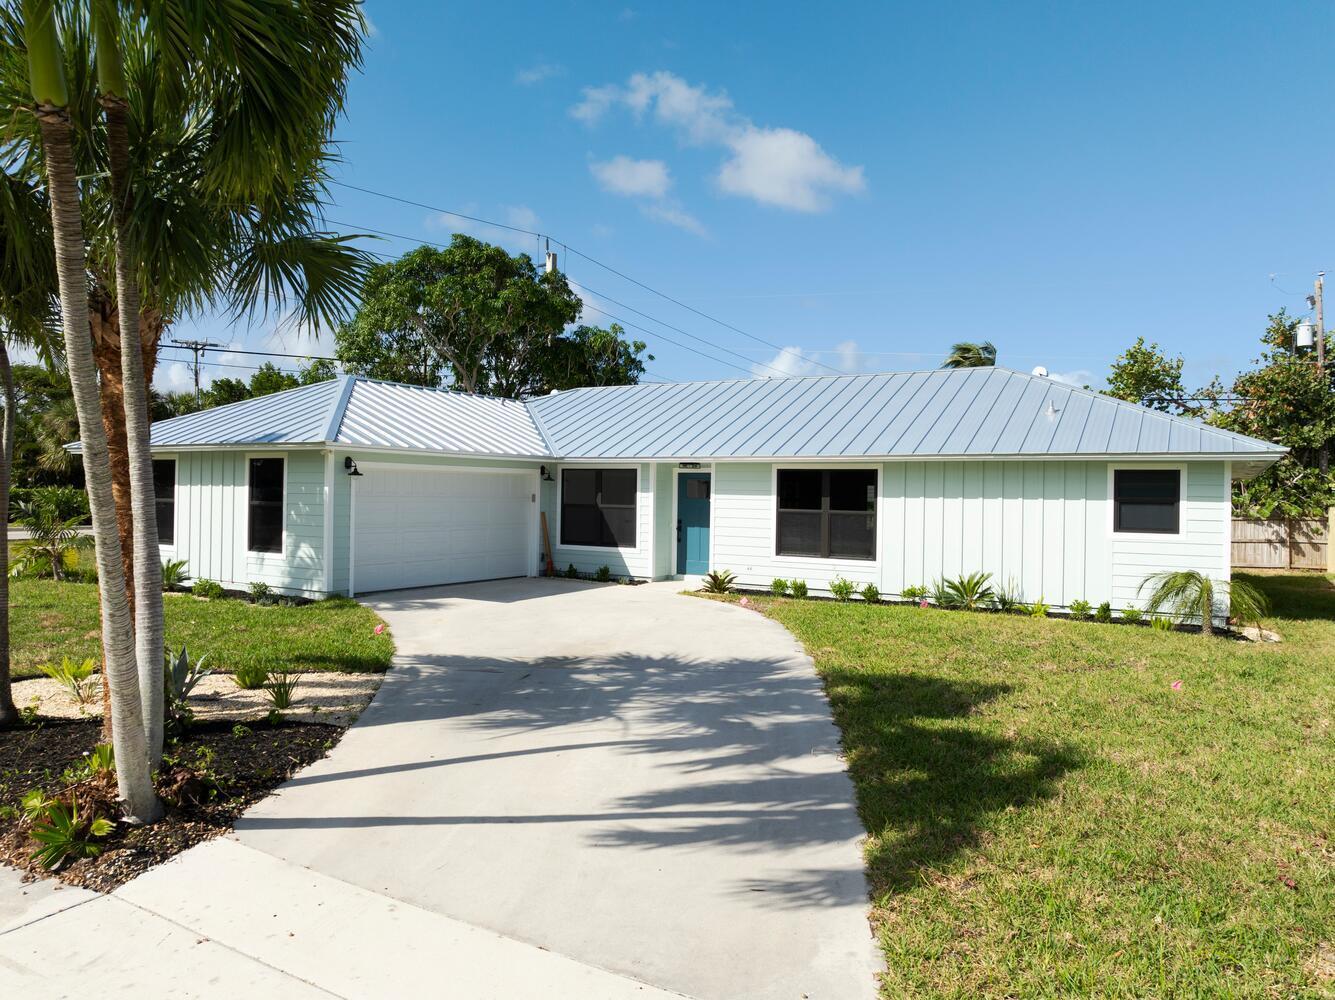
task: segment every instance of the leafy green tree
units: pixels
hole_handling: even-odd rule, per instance
[[[1189,394],[1183,383],[1182,376],[1184,361],[1182,357],[1168,358],[1156,342],[1147,346],[1143,337],[1139,338],[1113,362],[1107,381],[1106,394],[1168,413],[1180,414],[1197,412],[1199,408],[1183,402]]]
[[[559,272],[539,273],[528,255],[509,256],[503,249],[457,233],[447,249],[422,246],[394,261],[374,266],[368,275],[357,314],[338,334],[338,356],[352,371],[422,384],[440,384],[442,377],[462,391],[519,397],[542,386],[544,351],[578,315],[582,304]]]
[[[954,369],[995,366],[997,359],[997,349],[992,343],[986,342],[959,342],[952,345],[951,351],[941,368]]]
[[[653,355],[645,355],[645,342],[624,340],[624,328],[614,323],[608,329],[585,325],[581,325],[555,339],[547,354],[544,387],[546,391],[592,386],[636,384],[645,372],[645,360],[654,361]]]

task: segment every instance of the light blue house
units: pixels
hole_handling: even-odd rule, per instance
[[[1283,456],[1283,448],[1035,376],[993,369],[643,385],[579,389],[521,402],[345,377],[158,423],[152,428],[164,557],[186,559],[190,574],[241,590],[260,580],[281,592],[311,597],[539,574],[549,547],[556,567],[647,579],[697,576],[711,569],[730,569],[744,586],[767,587],[774,577],[803,579],[818,594],[837,576],[898,596],[904,588],[979,570],[1059,609],[1078,599],[1128,606],[1146,574],[1165,569],[1197,569],[1224,580],[1230,575],[1230,482],[1252,476]]]

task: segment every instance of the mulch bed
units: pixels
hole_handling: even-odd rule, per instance
[[[100,891],[109,891],[193,845],[226,832],[246,809],[302,768],[326,755],[345,730],[335,725],[287,722],[254,723],[239,727],[229,722],[198,723],[169,749],[157,787],[168,804],[165,818],[148,828],[120,824],[104,842],[105,850],[97,857],[69,862],[53,874],[64,882]],[[0,806],[15,806],[25,791],[39,787],[54,795],[64,787],[60,777],[69,766],[78,765],[100,740],[101,721],[44,719],[33,725],[0,730]],[[35,845],[22,819],[0,817],[0,861],[35,875],[51,876],[29,859]],[[80,800],[114,801],[114,778],[107,776],[79,782]]]

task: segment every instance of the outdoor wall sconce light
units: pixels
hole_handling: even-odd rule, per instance
[[[540,468],[541,479],[545,482],[555,482],[554,478],[546,466],[542,465]]]
[[[344,467],[349,477],[359,477],[363,475],[358,469],[356,462],[351,456],[346,456],[344,462]]]

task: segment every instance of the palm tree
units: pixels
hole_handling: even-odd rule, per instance
[[[22,504],[17,522],[29,531],[30,537],[15,543],[15,555],[9,575],[16,576],[32,570],[49,569],[53,579],[63,580],[66,555],[88,548],[93,540],[82,532],[82,514],[64,519],[54,503],[37,501]]]
[[[1145,607],[1153,615],[1167,608],[1173,616],[1185,621],[1195,618],[1200,619],[1202,635],[1209,636],[1214,633],[1215,589],[1217,585],[1227,595],[1232,616],[1240,622],[1258,622],[1269,613],[1268,601],[1263,593],[1243,581],[1216,581],[1197,571],[1167,571],[1146,577],[1142,582],[1138,592],[1149,586],[1153,588]]]
[[[100,418],[96,370],[87,323],[87,264],[64,55],[54,0],[23,0],[23,33],[29,65],[29,85],[47,180],[66,360],[80,425],[80,437],[99,576],[102,613],[102,643],[109,683],[118,787],[127,819],[142,822],[154,822],[163,811],[152,785],[134,645],[123,570],[105,434]]]
[[[997,350],[991,342],[984,342],[959,342],[952,345],[951,351],[941,368],[954,369],[996,366]]]

